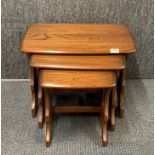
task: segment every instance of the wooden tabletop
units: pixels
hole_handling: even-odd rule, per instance
[[[53,88],[72,89],[90,89],[109,88],[114,87],[116,84],[116,76],[115,72],[109,71],[75,71],[57,70],[48,70],[44,69],[40,71],[40,84],[42,87],[49,88]]]
[[[134,41],[132,36],[128,29],[125,25],[115,24],[35,24],[31,26],[30,26],[24,36],[22,42],[21,47],[21,51],[27,53],[53,54],[106,54],[121,53],[126,54],[130,53],[135,52],[136,49]]]
[[[45,55],[33,54],[30,58],[30,66],[37,68],[44,68],[55,69],[59,69],[82,70],[117,70],[124,69],[126,65],[126,60],[124,55],[90,55],[86,56],[80,55]]]

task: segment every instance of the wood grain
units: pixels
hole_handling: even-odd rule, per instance
[[[38,107],[37,94],[37,90],[36,83],[37,79],[36,76],[36,72],[35,68],[31,67],[30,68],[29,72],[30,70],[30,81],[31,93],[32,97],[31,110],[32,116],[34,119],[37,115],[38,111]]]
[[[43,128],[44,123],[44,119],[45,117],[44,116],[45,112],[43,111],[45,111],[44,107],[45,109],[44,100],[43,91],[42,87],[38,84],[38,101],[39,109],[38,122],[38,126],[39,128]]]
[[[107,54],[105,53],[110,54],[110,49],[113,48],[118,48],[120,51],[120,53],[130,53],[135,52],[136,49],[134,41],[131,34],[128,29],[125,25],[117,24],[33,24],[26,32],[22,41],[21,48],[20,50],[23,52],[30,53],[54,54]]]
[[[119,105],[120,110],[119,108],[120,114],[120,118],[123,118],[124,116],[124,105],[125,91],[125,87],[126,79],[125,81],[126,77],[126,70],[125,69],[120,71],[121,77],[120,81],[121,79],[120,83],[121,81],[121,83],[119,95],[119,101],[120,107]]]
[[[49,91],[48,89],[43,90],[45,91],[45,113],[46,127],[46,147],[49,147],[51,143],[51,131],[52,121],[51,123],[52,117],[52,112],[51,114],[52,110],[50,107],[51,107],[51,105],[50,101],[51,103]]]
[[[68,55],[70,56],[62,55],[39,55],[33,54],[30,59],[30,66],[37,68],[41,68],[60,69],[65,69],[84,70],[117,70],[124,69],[126,65],[126,61],[124,56],[122,55],[98,55],[92,56],[88,55],[88,56],[81,56]]]
[[[110,122],[111,130],[112,131],[114,131],[116,127],[116,121],[115,116],[116,102],[116,87],[113,87],[111,91],[112,95],[112,101],[110,109],[111,107],[110,111],[111,110]]]
[[[91,113],[99,113],[101,111],[101,107],[99,106],[54,106],[52,107],[53,111],[53,112],[60,113],[67,113],[65,112],[70,113],[86,113],[84,112]]]
[[[102,103],[101,107],[102,105],[101,112],[101,120],[102,134],[102,146],[105,146],[103,147],[107,146],[108,140],[107,130],[107,126],[109,115],[109,101],[110,89],[105,89],[105,91],[102,97],[103,97],[102,99]]]
[[[43,87],[50,88],[54,88],[73,89],[88,89],[103,88],[114,87],[116,84],[116,77],[115,72],[109,71],[73,71],[55,70],[41,70],[40,73],[40,85]]]

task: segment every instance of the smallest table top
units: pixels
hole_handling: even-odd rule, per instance
[[[135,52],[136,49],[134,41],[132,36],[128,29],[125,25],[117,24],[35,24],[31,26],[30,26],[24,36],[23,41],[22,39],[21,50],[23,52],[29,53],[52,54],[106,54],[121,53],[126,54],[130,53]]]
[[[56,70],[46,70],[46,69],[40,71],[40,85],[43,87],[48,88],[52,88],[71,89],[93,89],[106,88],[110,88],[115,86],[116,84],[116,76],[115,72],[109,71],[74,71]]]

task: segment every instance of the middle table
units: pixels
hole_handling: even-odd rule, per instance
[[[62,55],[35,55],[35,54],[30,57],[31,74],[32,80],[34,76],[33,73],[32,75],[33,70],[37,70],[46,68],[47,69],[66,70],[86,70],[84,71],[92,70],[96,71],[103,70],[110,70],[118,72],[118,73],[124,71],[126,64],[125,56],[121,55],[113,55],[107,56],[109,55],[102,56],[104,55],[98,56],[78,56],[72,55],[68,56]],[[66,107],[56,108],[58,113],[59,112],[66,112],[64,111],[73,112],[99,112],[100,110],[99,108],[95,106],[90,106],[92,107]],[[38,91],[39,107],[39,128],[42,128],[43,124],[44,117],[43,112],[44,110],[42,102],[42,90],[40,86]],[[36,102],[32,102],[32,114],[35,115],[34,113],[36,112],[37,104]],[[37,96],[37,90],[36,92],[32,91],[33,97]],[[34,80],[35,82],[39,80],[37,76]],[[35,88],[31,89],[34,90],[34,89]]]

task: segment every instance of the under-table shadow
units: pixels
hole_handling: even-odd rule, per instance
[[[93,139],[89,141],[98,144],[98,142],[95,137],[98,137],[98,132],[101,132],[101,128],[100,126],[100,131],[98,131],[98,125],[100,125],[100,118],[99,114],[82,113],[72,114],[67,113],[65,114],[55,114],[53,118],[52,135],[53,140],[62,143],[68,139],[68,141],[73,140],[80,140],[80,138],[78,137],[89,139]],[[66,92],[64,93],[56,94],[56,100],[54,101],[58,102],[53,104],[60,105],[99,105],[101,101],[101,97],[100,94],[96,93],[98,94],[91,93],[92,96],[90,98],[90,92],[89,95],[85,93]],[[93,130],[93,135],[92,133]]]

